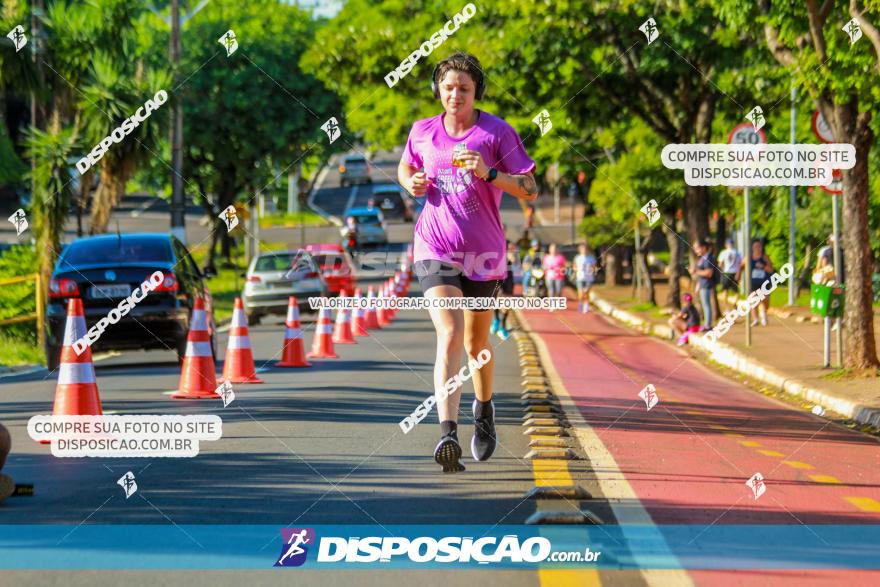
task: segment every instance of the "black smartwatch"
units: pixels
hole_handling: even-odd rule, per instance
[[[498,174],[498,170],[493,167],[489,169],[489,173],[485,179],[486,182],[490,183],[494,180],[495,180]]]

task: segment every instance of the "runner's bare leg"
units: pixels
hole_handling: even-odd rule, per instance
[[[462,310],[430,308],[429,313],[433,322],[437,336],[437,344],[434,373],[434,384],[435,394],[438,389],[443,389],[446,381],[461,369],[462,354],[464,347],[465,321]],[[437,402],[439,422],[450,420],[458,423],[461,389]],[[456,287],[448,285],[439,285],[430,288],[423,296],[427,298],[450,297],[462,297],[462,291]]]
[[[494,352],[489,342],[490,330],[492,319],[492,311],[476,312],[464,310],[464,347],[470,359],[476,360],[478,355],[483,349],[487,349],[490,354],[490,360],[472,376],[476,397],[481,401],[486,402],[492,398],[493,388],[494,362]]]

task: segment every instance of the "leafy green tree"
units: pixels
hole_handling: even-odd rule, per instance
[[[184,102],[185,170],[200,194],[196,198],[214,218],[214,234],[206,265],[213,266],[215,243],[222,237],[223,252],[229,260],[230,248],[225,226],[216,215],[246,193],[250,200],[273,179],[272,169],[277,165],[284,170],[309,155],[325,156],[332,150],[348,148],[352,139],[344,124],[341,108],[333,93],[299,67],[300,57],[312,41],[316,25],[305,12],[289,5],[269,0],[256,0],[246,3],[222,0],[210,4],[188,23],[183,32],[186,47],[178,75]],[[327,135],[319,128],[333,115],[342,125],[343,135],[329,148]],[[238,39],[238,49],[229,57],[217,40],[231,28]],[[206,198],[209,193],[214,195],[213,203]]]
[[[871,279],[874,267],[873,253],[870,247],[868,210],[870,179],[868,167],[876,130],[873,114],[880,100],[880,33],[876,27],[880,17],[880,5],[875,1],[866,2],[864,12],[855,0],[846,3],[827,0],[820,5],[816,0],[807,1],[806,7],[785,2],[731,0],[719,3],[719,13],[730,25],[742,30],[752,30],[756,37],[763,39],[770,53],[795,76],[796,84],[808,92],[831,127],[836,141],[854,145],[856,152],[856,164],[852,169],[843,171],[843,208],[842,219],[846,236],[842,243],[847,278],[844,322],[849,346],[844,354],[845,367],[857,370],[873,370],[879,367],[874,336]],[[865,41],[851,44],[849,36],[841,29],[853,18],[858,18]]]

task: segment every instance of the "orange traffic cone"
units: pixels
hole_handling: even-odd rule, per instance
[[[385,307],[384,303],[377,309],[377,319],[379,327],[383,328],[389,326],[391,323],[390,309]],[[382,287],[381,292],[381,298],[385,300],[389,297],[388,294],[387,285]]]
[[[256,375],[255,366],[248,333],[247,320],[240,297],[235,297],[234,310],[229,334],[228,345],[221,379],[233,383],[264,383]]]
[[[102,407],[96,380],[90,347],[86,345],[81,354],[77,355],[73,347],[74,342],[86,335],[87,331],[81,298],[71,298],[68,302],[67,315],[63,343],[58,370],[58,378],[54,401],[53,416],[78,415],[102,415]],[[50,441],[40,441],[46,445]]]
[[[368,302],[366,312],[366,323],[365,325],[367,329],[377,329],[381,327],[378,321],[377,309],[373,304],[376,299],[373,286],[368,286]]]
[[[318,320],[311,350],[307,355],[308,358],[339,358],[334,351],[332,337],[333,326],[330,316],[330,310],[322,307],[319,311]]]
[[[368,336],[366,324],[366,313],[365,309],[361,307],[362,293],[361,288],[356,288],[354,297],[356,305],[352,322],[352,332],[353,336]]]
[[[332,339],[334,344],[356,344],[357,341],[354,339],[351,326],[351,310],[347,308],[340,308],[337,312],[337,316],[335,324],[335,328]],[[346,293],[343,289],[340,293],[340,299],[343,300],[347,297]]]
[[[307,362],[305,355],[303,337],[300,323],[298,301],[296,297],[290,295],[286,322],[285,337],[283,345],[283,351],[282,360],[275,364],[276,367],[311,367],[312,365]]]
[[[214,359],[211,349],[204,302],[203,298],[196,298],[191,318],[186,350],[178,391],[170,395],[176,399],[195,399],[208,398],[215,399],[219,397],[215,390],[218,384],[216,379]]]

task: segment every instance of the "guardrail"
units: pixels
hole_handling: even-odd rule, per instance
[[[42,297],[43,293],[42,280],[38,273],[28,275],[4,279],[0,280],[0,287],[33,281],[35,282],[36,311],[32,313],[11,318],[0,320],[0,326],[14,324],[36,320],[36,328],[39,348],[44,348],[45,341],[44,310],[45,305]]]

